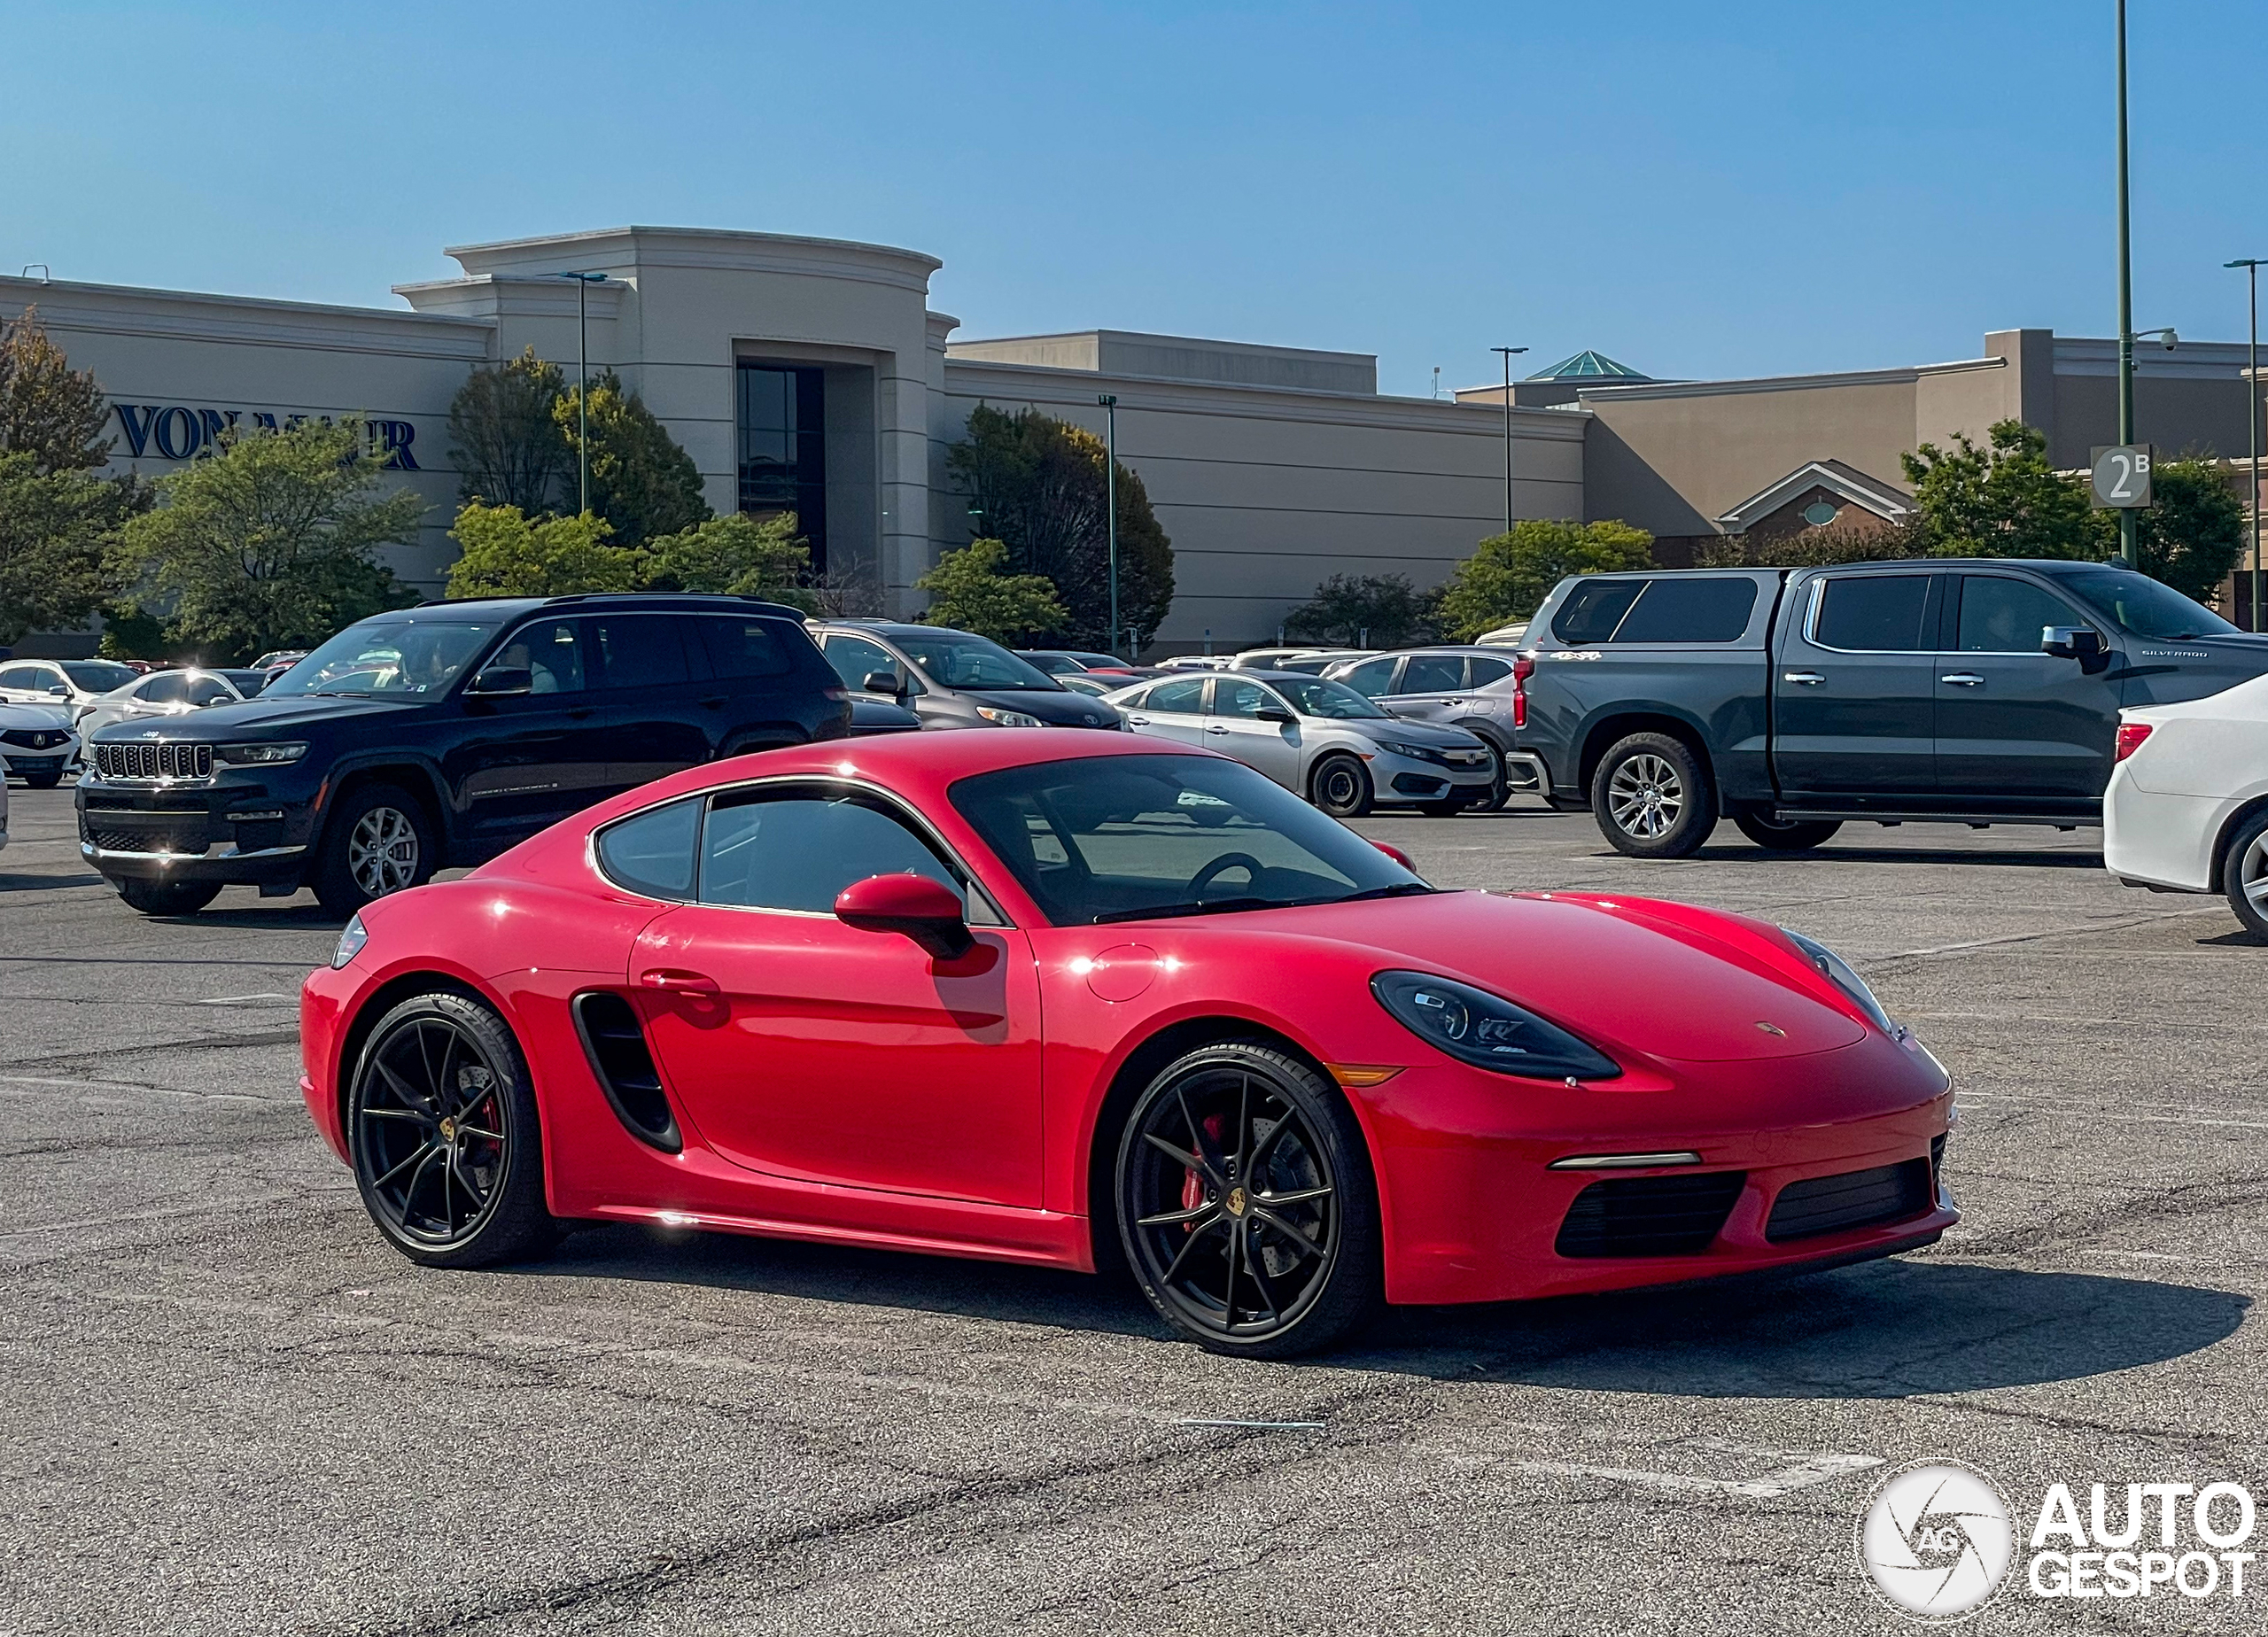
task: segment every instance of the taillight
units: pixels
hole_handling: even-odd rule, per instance
[[[2134,753],[2153,731],[2153,725],[2137,722],[2121,724],[2117,730],[2114,762],[2123,761]]]
[[[1513,662],[1512,725],[1515,728],[1524,727],[1526,724],[1527,701],[1526,692],[1526,682],[1534,672],[1535,662],[1531,656],[1524,654],[1517,656]]]

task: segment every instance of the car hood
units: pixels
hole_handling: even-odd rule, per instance
[[[978,704],[998,709],[1021,711],[1051,725],[1099,727],[1114,724],[1119,718],[1116,710],[1105,701],[1066,689],[1023,689],[972,690],[964,689],[956,691]]]
[[[366,696],[334,695],[261,698],[233,704],[214,706],[177,716],[113,724],[97,731],[97,741],[113,742],[127,740],[155,740],[215,742],[224,740],[277,739],[329,725],[417,711],[430,707],[431,701],[392,701]]]
[[[1767,924],[1713,912],[1641,899],[1548,894],[1509,896],[1468,891],[1224,916],[1196,925],[1242,927],[1264,935],[1328,940],[1378,971],[1402,966],[1460,978],[1520,1004],[1588,1038],[1609,1052],[1691,1062],[1787,1058],[1856,1044],[1867,1033],[1855,1008]]]
[[[28,728],[36,729],[69,728],[74,715],[69,709],[60,705],[53,707],[0,702],[0,729]]]
[[[1354,730],[1372,740],[1392,740],[1435,749],[1470,749],[1482,742],[1467,730],[1395,717],[1387,720],[1356,719],[1331,721],[1332,726]]]

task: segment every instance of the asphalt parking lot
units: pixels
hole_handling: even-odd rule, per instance
[[[1779,919],[1838,947],[1954,1071],[1962,1099],[1948,1163],[1966,1222],[1931,1251],[1769,1287],[1394,1314],[1355,1351],[1301,1364],[1231,1362],[1169,1341],[1131,1289],[1030,1270],[611,1227],[575,1235],[550,1264],[473,1275],[421,1271],[384,1248],[299,1106],[293,993],[337,934],[310,897],[266,902],[236,888],[192,920],[144,921],[79,863],[67,791],[14,793],[13,842],[0,864],[0,1633],[850,1633],[986,1630],[1814,1633],[1904,1630],[1859,1577],[1852,1532],[1874,1476],[1922,1457],[1953,1455],[2031,1497],[2049,1483],[2242,1480],[2267,1497],[2268,1357],[2253,1304],[2268,1281],[2268,959],[2218,901],[2124,890],[2102,873],[2091,831],[1852,830],[1812,857],[1770,859],[1726,828],[1697,860],[1650,865],[1611,854],[1588,820],[1518,803],[1502,815],[1367,821],[1445,886],[1603,888],[1701,901]],[[2048,1603],[2004,1594],[1971,1630],[2259,1630],[2256,1601]]]

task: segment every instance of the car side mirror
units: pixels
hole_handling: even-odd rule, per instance
[[[58,683],[50,686],[46,691],[50,696],[66,698],[70,697],[70,689],[66,685]]]
[[[846,925],[860,930],[898,934],[908,937],[939,959],[953,959],[968,951],[975,941],[967,926],[964,902],[959,895],[928,877],[909,873],[869,876],[845,888],[834,901],[834,914]]]
[[[2052,657],[2077,660],[2085,668],[2093,669],[2104,656],[2106,651],[2101,635],[2091,627],[2043,627],[2040,647],[2042,652]]]
[[[907,690],[904,680],[896,671],[874,671],[867,673],[860,685],[860,691],[897,698],[903,697]]]
[[[1371,844],[1379,850],[1414,875],[1418,873],[1413,861],[1408,854],[1398,847],[1381,841],[1372,840]]]
[[[1293,713],[1281,707],[1265,706],[1255,711],[1255,718],[1260,721],[1280,725],[1290,725],[1295,722],[1296,718]]]
[[[532,673],[529,667],[495,664],[488,666],[477,674],[466,691],[469,695],[494,697],[526,694],[532,692]]]

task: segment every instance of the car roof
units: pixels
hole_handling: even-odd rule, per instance
[[[398,612],[410,619],[481,615],[507,619],[543,609],[588,607],[631,611],[703,611],[726,613],[757,612],[803,622],[804,612],[763,598],[721,594],[682,593],[589,593],[549,597],[435,599]]]

